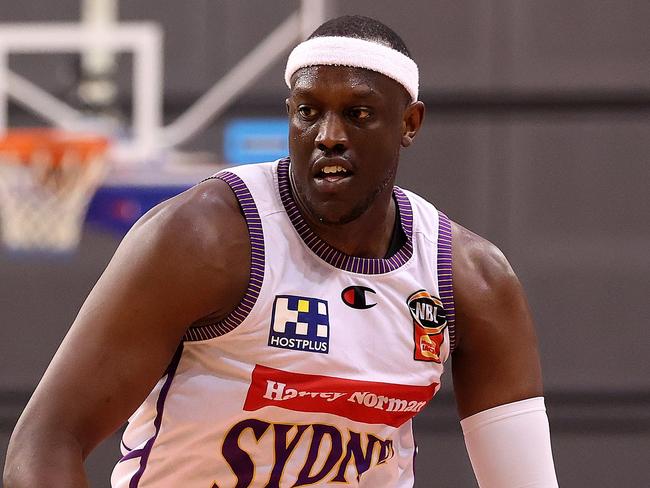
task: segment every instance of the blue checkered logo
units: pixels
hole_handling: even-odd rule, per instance
[[[274,347],[327,354],[329,349],[329,322],[327,301],[315,298],[286,295],[279,295],[275,299],[268,345]]]

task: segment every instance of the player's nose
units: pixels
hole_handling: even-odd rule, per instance
[[[317,135],[315,139],[315,144],[318,149],[325,152],[342,152],[347,148],[348,140],[343,121],[339,115],[328,111],[321,119]]]

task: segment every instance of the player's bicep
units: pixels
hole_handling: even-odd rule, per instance
[[[225,281],[216,259],[212,266],[197,258],[192,239],[178,238],[179,232],[191,232],[191,228],[175,228],[174,222],[155,222],[166,217],[161,215],[145,223],[126,237],[102,276],[88,297],[36,391],[25,414],[43,424],[44,430],[56,428],[76,437],[85,454],[120,425],[146,396],[165,371],[177,348],[188,325],[198,318],[219,307],[219,282]],[[36,407],[39,412],[28,412]]]
[[[455,393],[459,412],[462,418],[492,407],[542,394],[541,374],[537,344],[533,323],[525,295],[520,283],[500,251],[486,241],[470,241],[470,246],[477,246],[460,258],[454,265],[454,276],[458,346],[453,355],[452,367]]]

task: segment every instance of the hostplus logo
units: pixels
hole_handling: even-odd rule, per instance
[[[327,354],[329,349],[329,322],[327,301],[315,298],[285,295],[275,297],[268,345],[271,346],[286,349],[323,353]]]

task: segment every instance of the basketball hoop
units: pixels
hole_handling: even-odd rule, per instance
[[[73,133],[52,129],[10,129],[5,136],[0,136],[0,226],[3,244],[12,251],[61,253],[74,250],[79,243],[88,205],[106,172],[105,156],[109,140],[98,135]]]

